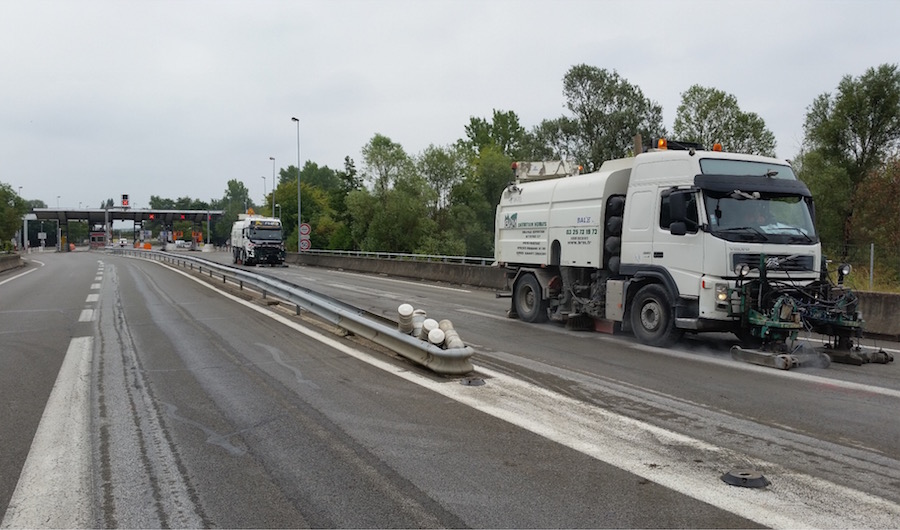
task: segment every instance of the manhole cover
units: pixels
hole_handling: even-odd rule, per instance
[[[728,484],[741,487],[756,488],[762,488],[768,486],[770,483],[763,475],[753,470],[743,469],[738,469],[727,472],[720,478]]]
[[[465,386],[480,386],[485,384],[485,382],[482,378],[473,377],[471,378],[464,378],[460,380],[460,383]]]

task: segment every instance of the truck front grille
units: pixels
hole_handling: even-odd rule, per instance
[[[810,255],[766,254],[766,269],[772,271],[801,272],[814,271],[814,257]],[[740,263],[746,263],[752,268],[759,268],[760,260],[760,254],[746,253],[736,253],[732,255],[731,264],[732,271],[736,265]]]

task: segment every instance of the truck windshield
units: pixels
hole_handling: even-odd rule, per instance
[[[766,242],[787,244],[798,243],[814,243],[818,241],[812,218],[810,204],[801,196],[768,195],[757,192],[747,193],[737,190],[729,193],[704,191],[704,202],[709,222],[710,233],[729,241]]]
[[[703,174],[743,176],[764,176],[768,175],[772,178],[796,180],[796,176],[791,167],[787,165],[771,164],[760,162],[743,160],[711,159],[700,159],[700,166]]]
[[[281,241],[282,237],[282,233],[281,229],[273,229],[269,228],[263,229],[258,229],[250,228],[248,231],[248,237],[252,240]]]

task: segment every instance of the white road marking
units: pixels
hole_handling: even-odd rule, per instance
[[[93,337],[78,337],[71,340],[64,360],[44,411],[24,466],[0,528],[90,528],[96,524],[92,518],[90,410],[89,405]]]
[[[90,289],[93,290],[98,290],[101,288],[101,284],[99,283],[92,283]]]
[[[89,294],[86,298],[86,303],[91,303],[100,301],[99,300],[99,294]]]
[[[38,269],[30,269],[26,271],[6,279],[2,281],[0,281],[0,285],[7,283],[24,276],[33,272]],[[30,260],[38,264],[42,267],[46,265],[44,263],[37,260]]]
[[[94,310],[92,309],[83,309],[79,317],[79,322],[89,322],[93,320]]]

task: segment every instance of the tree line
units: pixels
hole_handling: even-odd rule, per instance
[[[361,168],[348,155],[342,168],[334,169],[308,161],[302,167],[281,168],[277,185],[260,205],[253,202],[245,185],[236,178],[227,182],[223,198],[206,202],[188,198],[170,199],[151,197],[151,208],[184,208],[225,210],[224,218],[212,228],[213,243],[225,243],[236,215],[251,209],[260,214],[282,217],[288,249],[297,250],[297,174],[302,198],[302,221],[312,226],[312,248],[453,255],[493,256],[495,206],[511,176],[512,161],[566,159],[583,166],[586,171],[596,170],[606,160],[630,155],[635,133],[647,139],[670,136],[662,120],[662,107],[615,71],[582,64],[571,67],[561,81],[565,113],[526,130],[513,110],[494,110],[490,117],[471,117],[460,139],[449,145],[432,145],[413,155],[389,137],[377,132],[361,150]],[[885,64],[868,69],[861,77],[843,76],[834,91],[819,94],[806,109],[803,147],[792,162],[798,175],[809,186],[817,202],[817,228],[828,252],[845,257],[854,244],[871,242],[900,250],[900,161],[897,150],[900,139],[900,75],[896,65]],[[775,156],[776,141],[761,116],[741,109],[735,96],[714,88],[695,85],[683,91],[670,137],[707,146],[720,142],[726,151]],[[26,204],[7,185],[0,185],[0,235],[7,241]]]

